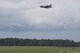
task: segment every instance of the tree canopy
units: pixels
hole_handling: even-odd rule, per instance
[[[67,47],[80,47],[80,42],[76,42],[72,40],[65,40],[55,39],[57,40],[44,39],[39,40],[37,39],[26,39],[12,38],[1,38],[0,41],[0,46],[54,46]]]

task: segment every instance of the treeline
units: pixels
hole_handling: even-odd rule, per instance
[[[43,39],[40,40],[36,39],[26,39],[12,38],[1,38],[0,41],[0,46],[54,46],[67,47],[80,47],[80,42],[76,42],[72,40],[57,40]]]

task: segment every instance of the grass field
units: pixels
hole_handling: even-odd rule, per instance
[[[66,53],[66,49],[63,47],[47,47],[35,46],[0,46],[0,53]],[[68,49],[69,53],[80,53],[80,48],[75,47],[77,48],[71,48],[69,47]]]

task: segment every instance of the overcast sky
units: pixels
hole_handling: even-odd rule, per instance
[[[70,39],[78,41],[80,40],[78,37],[80,37],[80,0],[0,0],[0,35],[1,39],[2,37],[6,38],[4,37],[17,37],[22,38],[20,37],[25,38],[25,37],[29,38],[37,38],[42,39],[40,38],[59,39]],[[40,5],[50,5],[48,4],[52,4],[52,6],[53,8],[46,9],[44,8],[40,8]],[[15,33],[15,36],[14,35]]]

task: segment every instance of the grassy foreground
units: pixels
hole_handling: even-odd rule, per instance
[[[66,49],[63,47],[47,47],[35,46],[0,46],[0,53],[66,53]],[[80,53],[80,48],[68,48],[69,53]]]

